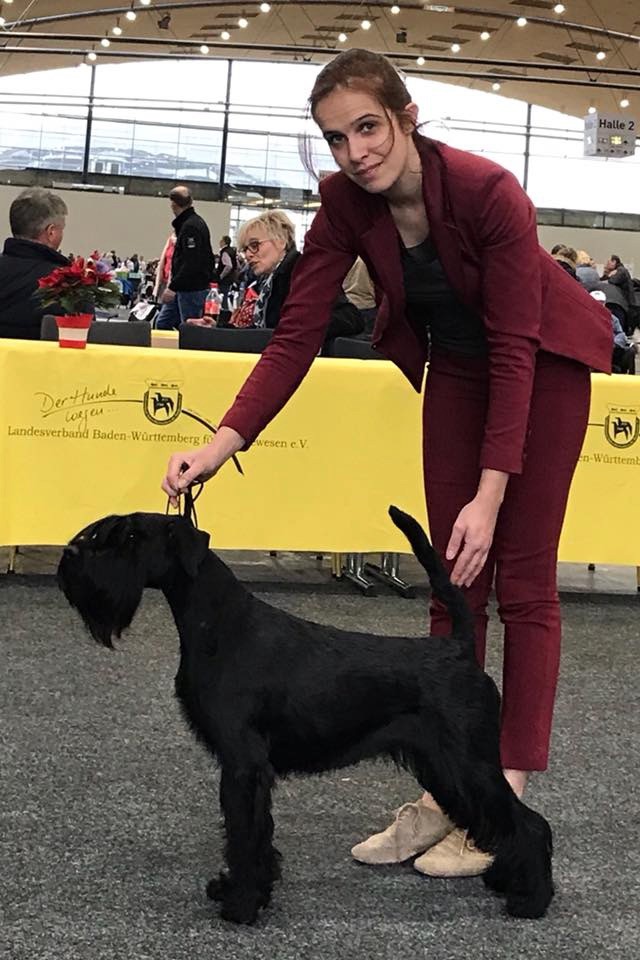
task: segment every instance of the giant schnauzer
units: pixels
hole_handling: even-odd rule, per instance
[[[208,884],[208,895],[221,902],[224,919],[251,924],[270,900],[272,885],[279,875],[279,853],[274,847],[270,797],[277,776],[331,771],[371,758],[386,757],[413,773],[457,826],[468,830],[478,847],[495,857],[484,879],[488,886],[506,896],[507,911],[516,917],[536,918],[544,915],[553,895],[551,830],[545,819],[518,800],[502,774],[499,752],[499,695],[493,682],[475,661],[472,618],[461,592],[453,586],[421,526],[411,517],[392,506],[390,513],[429,575],[433,592],[448,607],[452,622],[452,636],[423,638],[372,636],[308,622],[269,605],[250,594],[208,546],[209,537],[183,517],[141,513],[103,518],[80,532],[65,549],[58,571],[59,584],[94,638],[107,647],[130,625],[146,586],[162,589],[174,616],[180,639],[181,658],[174,686],[187,721],[221,765],[220,799],[225,822],[227,870]]]

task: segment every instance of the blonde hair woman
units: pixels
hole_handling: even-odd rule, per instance
[[[293,269],[300,256],[295,243],[295,227],[284,211],[274,210],[266,212],[242,225],[238,235],[238,249],[245,257],[249,266],[259,281],[259,295],[253,314],[253,326],[258,327],[276,328],[282,308],[289,290]]]

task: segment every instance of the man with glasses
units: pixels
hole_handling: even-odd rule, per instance
[[[187,319],[201,317],[210,282],[214,281],[215,263],[207,224],[195,211],[191,194],[187,186],[175,186],[169,194],[170,205],[175,218],[172,224],[176,237],[169,284],[161,299],[163,305],[155,325],[160,329],[174,329]]]
[[[6,239],[0,261],[0,338],[39,339],[42,318],[44,310],[37,296],[38,280],[52,272],[57,267],[68,266],[69,260],[59,252],[66,224],[67,206],[59,196],[40,187],[23,190],[10,205],[9,217],[12,236]],[[62,314],[65,310],[49,306],[46,313]]]

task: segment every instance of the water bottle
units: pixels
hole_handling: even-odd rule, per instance
[[[208,292],[204,303],[203,318],[207,325],[216,326],[221,309],[221,297],[219,292],[217,283],[210,283]]]

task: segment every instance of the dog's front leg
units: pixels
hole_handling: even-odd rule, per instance
[[[226,833],[226,857],[228,872],[209,884],[208,895],[222,902],[221,914],[223,918],[238,923],[254,923],[260,908],[269,903],[273,883],[279,874],[278,864],[279,855],[272,845],[273,825],[271,814],[271,793],[273,782],[273,772],[267,760],[266,746],[262,743],[259,750],[251,750],[252,755],[223,760],[220,795]]]

